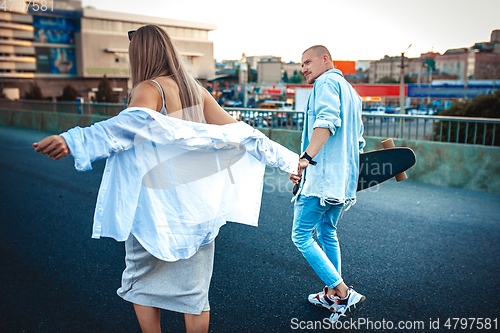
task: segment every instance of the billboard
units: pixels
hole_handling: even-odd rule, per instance
[[[335,68],[340,70],[343,74],[344,75],[349,75],[356,74],[356,70],[355,66],[356,62],[354,61],[349,61],[333,60],[333,63]]]
[[[418,97],[425,98],[423,97],[440,98],[473,98],[479,95],[490,94],[493,92],[493,87],[461,87],[457,86],[447,87],[442,86],[414,85],[408,85],[408,97]]]
[[[361,97],[366,96],[364,97],[371,96],[371,97],[378,96],[400,96],[400,86],[395,84],[352,84],[353,87]],[[407,95],[407,84],[405,87],[405,95]]]
[[[75,49],[66,49],[50,48],[50,72],[54,74],[71,74],[76,75],[76,60]]]
[[[41,73],[62,74],[68,74],[75,75],[77,74],[76,65],[76,58],[75,49],[71,48],[51,48],[37,47],[36,50],[37,68],[37,72]]]
[[[38,16],[33,16],[33,26],[35,30],[34,33],[36,42],[45,43],[67,44],[70,45],[74,44],[74,37],[75,25],[74,20],[65,18],[48,17]]]

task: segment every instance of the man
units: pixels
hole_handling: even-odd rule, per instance
[[[344,283],[341,277],[341,262],[340,249],[336,231],[337,221],[345,210],[355,203],[359,166],[359,155],[364,146],[365,142],[362,136],[363,128],[361,113],[362,108],[361,99],[339,70],[334,69],[330,53],[324,46],[316,45],[306,50],[302,56],[302,72],[309,84],[315,83],[307,103],[301,145],[301,156],[298,175],[290,174],[290,180],[300,186],[294,198],[294,219],[291,239],[326,286],[323,291],[309,296],[309,303],[334,311],[329,319],[333,322],[341,320],[363,303],[366,298]],[[312,236],[315,230],[322,249]]]

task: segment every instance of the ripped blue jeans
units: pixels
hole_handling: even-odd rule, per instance
[[[343,281],[341,277],[341,258],[340,247],[337,236],[337,222],[343,212],[344,204],[331,204],[327,203],[322,207],[319,197],[309,197],[300,195],[295,202],[294,209],[294,218],[292,232],[292,241],[305,258],[316,273],[329,289],[333,289]],[[313,237],[315,230],[317,233],[317,237],[322,246],[321,248]]]

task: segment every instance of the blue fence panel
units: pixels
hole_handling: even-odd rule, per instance
[[[479,95],[490,94],[494,91],[492,87],[450,87],[440,86],[418,85],[408,85],[408,97],[415,97],[422,98],[426,97],[437,98],[473,98]]]

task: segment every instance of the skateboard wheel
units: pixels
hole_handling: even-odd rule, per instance
[[[407,179],[408,177],[406,173],[407,172],[402,172],[404,173],[401,173],[395,176],[396,181],[399,182]]]
[[[390,138],[381,142],[384,149],[393,148],[395,148],[395,146],[394,142],[392,138]]]
[[[392,137],[381,142],[382,145],[384,149],[396,148]],[[396,181],[399,182],[407,179],[408,178],[406,172],[404,172],[395,176]]]

